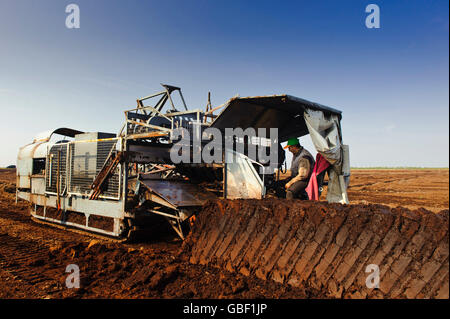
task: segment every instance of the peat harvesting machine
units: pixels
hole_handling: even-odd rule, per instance
[[[85,132],[68,128],[60,128],[41,133],[29,144],[20,148],[17,159],[17,197],[30,202],[30,212],[33,219],[120,239],[129,239],[140,233],[161,233],[171,228],[183,240],[187,229],[206,201],[221,198],[231,199],[244,198],[262,199],[276,194],[272,188],[279,176],[285,157],[280,144],[293,136],[299,137],[310,134],[317,151],[330,162],[327,201],[348,203],[346,192],[349,176],[348,146],[342,144],[341,111],[289,95],[279,95],[248,97],[234,97],[218,107],[212,107],[209,96],[206,110],[188,110],[180,88],[163,84],[163,91],[138,99],[136,108],[125,111],[125,122],[118,134],[98,132]],[[268,153],[277,155],[267,162]],[[175,105],[175,92],[178,99],[181,105]],[[259,133],[253,137],[249,129]],[[258,153],[252,152],[253,147],[258,147]],[[220,110],[218,116],[213,113]]]

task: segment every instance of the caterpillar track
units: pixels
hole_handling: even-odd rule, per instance
[[[380,205],[345,205],[271,199],[259,200],[222,200],[207,202],[184,245],[185,252],[191,255],[190,262],[196,264],[211,265],[235,272],[298,287],[307,286],[325,291],[329,297],[340,298],[449,298],[449,256],[448,210],[435,214],[424,209],[413,211],[402,208],[393,209]],[[373,270],[377,266],[380,274],[378,288],[374,287]]]
[[[31,220],[36,223],[39,224],[52,227],[66,231],[71,231],[69,232],[75,233],[88,237],[97,238],[106,241],[119,243],[123,243],[127,242],[130,238],[116,238],[84,230],[77,229],[69,226],[65,226],[47,221],[38,219],[34,217],[31,217]]]
[[[37,218],[35,217],[36,215],[31,214],[31,221],[39,224],[82,235],[89,238],[94,238],[99,239],[103,241],[114,243],[132,243],[138,241],[146,240],[150,238],[155,236],[161,235],[161,228],[167,231],[169,231],[162,227],[166,225],[158,224],[154,227],[149,230],[149,228],[143,228],[139,225],[137,226],[133,224],[133,220],[127,220],[127,230],[122,237],[115,237],[102,234],[95,230],[88,230],[79,228],[74,224],[66,225],[68,224],[62,224],[48,220]],[[105,230],[101,228],[97,228],[100,230]],[[23,220],[24,216],[21,217]]]

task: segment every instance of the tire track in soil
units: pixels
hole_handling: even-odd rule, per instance
[[[45,245],[49,246],[62,242],[88,242],[94,239],[96,239],[103,242],[108,240],[105,238],[97,237],[87,232],[78,231],[69,227],[62,226],[38,220],[34,221],[26,208],[16,208],[16,210],[0,210],[0,235],[2,231],[15,237],[19,237],[30,240],[37,241]]]
[[[31,216],[27,214],[23,214],[22,212],[2,211],[0,214],[0,218],[4,219],[8,219],[14,221],[25,223],[30,223],[31,225]]]
[[[0,269],[12,275],[14,279],[18,280],[23,284],[35,287],[44,283],[50,286],[61,287],[60,282],[47,276],[43,273],[36,269],[36,266],[42,266],[46,263],[44,257],[48,256],[48,247],[43,246],[36,243],[24,240],[5,234],[0,234]],[[59,289],[54,290],[58,291]]]

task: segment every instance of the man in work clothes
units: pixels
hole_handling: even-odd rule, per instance
[[[297,138],[290,138],[285,149],[288,149],[293,155],[293,157],[290,170],[291,170],[291,176],[288,181],[285,185],[286,193],[286,199],[291,199],[295,198],[308,199],[305,189],[307,186],[312,172],[314,167],[315,161],[313,157],[310,152],[301,146]]]

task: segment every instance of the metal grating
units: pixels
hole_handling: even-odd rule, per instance
[[[89,195],[91,191],[91,184],[102,168],[112,148],[115,144],[116,140],[110,141],[101,141],[77,143],[71,143],[69,147],[70,151],[70,192],[85,195]],[[118,166],[112,176],[105,183],[104,190],[100,196],[101,197],[119,198],[120,183],[120,166]]]
[[[60,183],[60,187],[59,192],[60,194],[65,190],[66,186],[66,176],[67,144],[63,144],[59,145],[55,145],[51,147],[46,163],[46,191],[48,192],[57,193],[56,183],[57,185],[58,161],[58,152],[60,155],[59,163]]]
[[[104,189],[100,196],[104,196],[117,198],[119,194],[120,184],[120,164],[115,170],[113,175],[105,182]],[[97,154],[97,159],[96,176],[100,172],[111,150],[115,145],[117,141],[104,141],[98,143]]]

